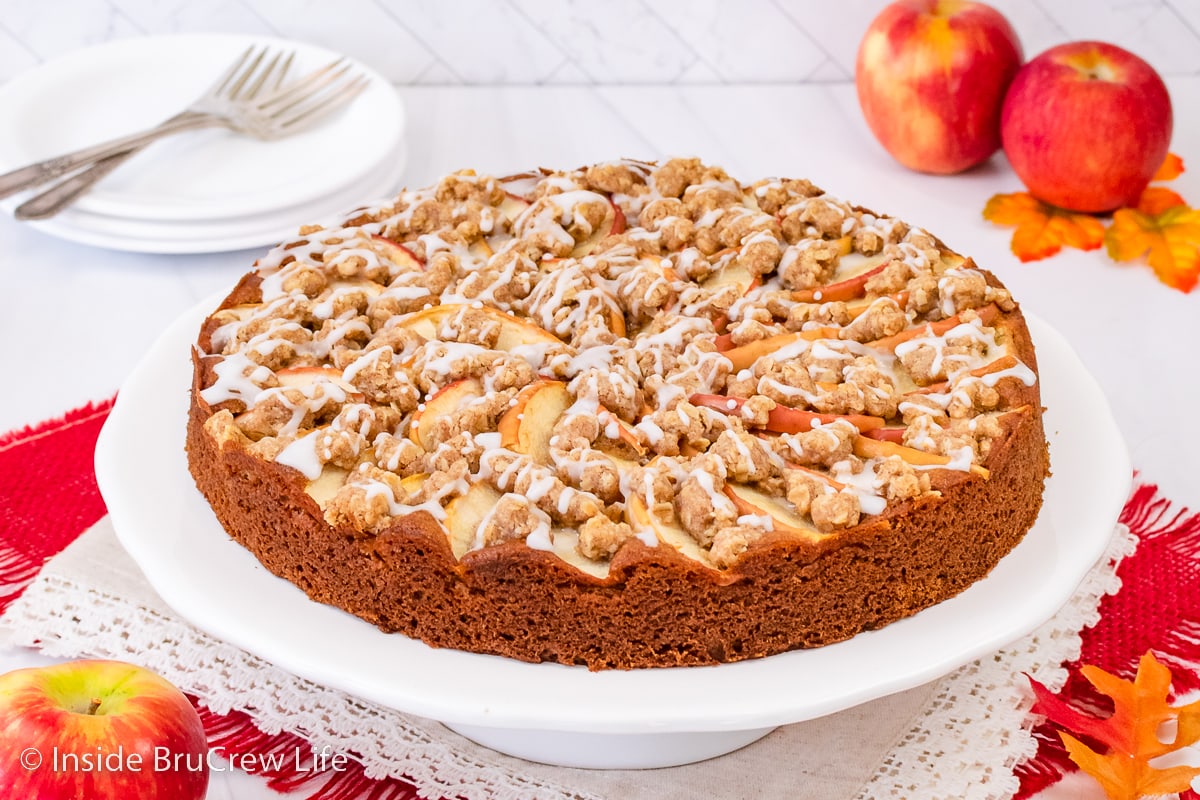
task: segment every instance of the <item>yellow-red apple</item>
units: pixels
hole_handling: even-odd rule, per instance
[[[930,173],[950,175],[983,162],[1000,147],[1000,111],[1005,92],[1024,59],[1017,35],[1002,14],[985,4],[960,0],[901,0],[886,7],[871,23],[858,51],[855,74],[859,102],[869,127],[886,150],[907,168]]]
[[[0,677],[0,782],[5,798],[120,800],[137,797],[147,800],[199,800],[205,796],[209,777],[207,737],[198,714],[183,693],[157,674],[132,664],[113,661],[85,660],[13,671]]]
[[[1004,103],[1001,122],[1003,147],[1013,168],[1032,194],[1047,203],[1076,211],[1103,212],[1134,204],[1167,154],[1173,123],[1171,101],[1166,87],[1156,71],[1141,58],[1117,46],[1099,42],[1072,42],[1049,49],[1025,65],[1014,79]]]

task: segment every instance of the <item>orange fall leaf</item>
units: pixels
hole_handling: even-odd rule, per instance
[[[1151,186],[1144,190],[1136,207],[1138,211],[1150,215],[1157,215],[1170,208],[1180,205],[1186,205],[1186,201],[1176,192],[1165,187]]]
[[[1151,181],[1168,181],[1173,180],[1181,175],[1184,171],[1184,163],[1180,156],[1173,153],[1168,153],[1163,163],[1156,172]]]
[[[1011,242],[1012,252],[1023,262],[1043,259],[1056,254],[1065,246],[1086,250],[1098,249],[1104,242],[1105,232],[1103,222],[1089,214],[1073,212],[1051,206],[1038,200],[1027,192],[994,195],[987,203],[983,212],[984,218],[996,224],[1017,226]]]
[[[1105,242],[1109,256],[1115,261],[1124,262],[1145,256],[1159,279],[1167,285],[1185,292],[1190,292],[1200,279],[1200,211],[1182,203],[1163,206],[1170,198],[1147,199],[1144,195],[1138,209],[1120,209],[1114,213],[1112,223],[1105,235]]]
[[[1133,681],[1125,680],[1093,666],[1084,666],[1080,672],[1099,691],[1113,700],[1114,711],[1110,717],[1100,718],[1079,711],[1056,696],[1036,680],[1029,678],[1036,698],[1033,709],[1061,728],[1060,735],[1073,762],[1100,784],[1109,800],[1134,800],[1138,798],[1184,791],[1200,773],[1200,768],[1188,766],[1154,767],[1152,760],[1200,741],[1200,701],[1179,707],[1168,705],[1171,679],[1170,671],[1148,652],[1141,659]],[[1159,733],[1165,723],[1175,723],[1174,739],[1167,742],[1160,740]],[[1089,739],[1103,747],[1096,749],[1081,739]]]

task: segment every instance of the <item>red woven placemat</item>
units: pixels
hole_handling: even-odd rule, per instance
[[[96,440],[114,401],[110,400],[70,412],[63,417],[0,436],[0,614],[36,576],[42,566],[105,514],[105,507],[97,486],[93,462]],[[307,741],[290,733],[267,734],[260,731],[249,717],[239,712],[218,715],[197,704],[211,746],[245,764],[245,754],[260,756],[253,763],[280,765],[256,771],[277,791],[305,791],[309,800],[415,800],[420,796],[411,784],[395,779],[375,779],[366,776],[360,764],[351,761],[347,768],[321,773],[300,769],[294,754],[309,750]]]
[[[1174,671],[1176,693],[1200,689],[1200,516],[1175,507],[1150,485],[1137,487],[1120,518],[1139,538],[1138,550],[1120,564],[1121,591],[1102,600],[1099,623],[1083,632],[1080,660],[1068,665],[1073,675],[1060,695],[1079,706],[1104,709],[1105,700],[1076,674],[1080,664],[1094,664],[1116,674],[1132,677],[1140,656],[1150,649]],[[78,409],[58,419],[0,436],[0,613],[15,599],[45,563],[104,515],[105,509],[96,484],[93,462],[95,441],[112,405],[112,400]],[[353,761],[349,770],[315,774],[285,767],[258,773],[279,791],[305,791],[309,800],[415,800],[419,794],[411,784],[397,779],[372,780]],[[220,716],[200,707],[211,744],[233,755],[291,753],[307,748],[307,741],[288,733],[268,735],[257,729],[250,718],[238,712]],[[1056,735],[1044,725],[1034,730],[1040,746],[1037,756],[1016,769],[1022,785],[1016,798],[1029,798],[1074,769]]]

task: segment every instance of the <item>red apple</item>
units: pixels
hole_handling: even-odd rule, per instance
[[[871,23],[858,50],[855,76],[860,104],[869,127],[886,150],[902,164],[914,170],[938,174],[956,173],[987,160],[1000,146],[1000,110],[1006,89],[1024,59],[1016,33],[1001,14],[985,4],[960,0],[901,0],[886,7]]]
[[[1171,101],[1166,87],[1157,72],[1139,57],[1119,47],[1101,42],[1072,42],[1049,49],[1025,65],[1014,80],[1004,103],[1001,123],[1004,150],[1014,170],[1034,196],[1050,204],[1077,211],[1102,212],[1134,204],[1167,154],[1173,126]]]
[[[129,663],[91,660],[18,670],[0,676],[0,783],[5,797],[39,800],[129,800],[199,800],[205,796],[209,778],[207,739],[198,714],[181,691],[154,673]]]

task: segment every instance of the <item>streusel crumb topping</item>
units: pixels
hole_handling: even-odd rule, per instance
[[[767,179],[747,186],[694,158],[657,164],[622,160],[564,172],[538,171],[498,179],[462,171],[328,227],[311,225],[260,260],[241,301],[213,313],[200,340],[207,379],[200,397],[215,410],[206,427],[217,441],[300,471],[330,524],[369,536],[403,515],[424,511],[444,527],[455,556],[519,540],[600,576],[618,551],[631,544],[672,547],[713,569],[727,569],[759,542],[784,535],[815,541],[936,490],[936,475],[947,470],[987,478],[986,461],[1020,392],[1037,378],[1012,347],[1003,316],[1016,307],[1006,291],[925,231],[846,203],[803,180]]]

